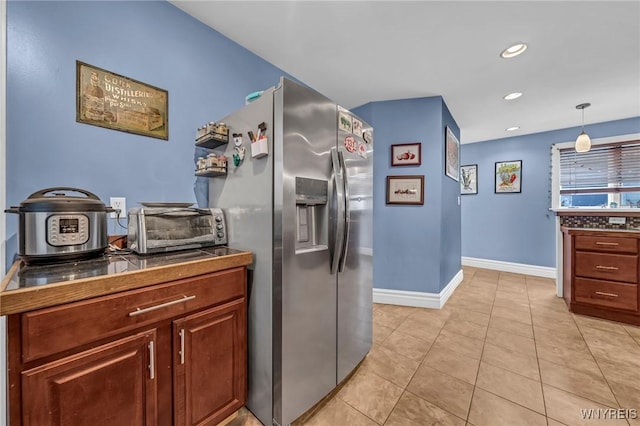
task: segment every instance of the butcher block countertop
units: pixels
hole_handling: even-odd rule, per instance
[[[253,256],[251,252],[224,247],[207,248],[144,256],[132,254],[106,254],[97,258],[79,261],[45,265],[26,265],[21,260],[14,263],[0,285],[0,315],[8,315],[119,292],[186,278],[237,267],[245,267],[253,263]]]

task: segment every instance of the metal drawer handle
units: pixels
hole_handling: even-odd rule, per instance
[[[608,266],[596,265],[595,268],[601,270],[619,270],[619,268],[617,267],[612,266]]]
[[[606,242],[595,242],[596,245],[601,245],[614,246],[618,246],[619,244],[620,243]]]
[[[616,294],[603,292],[597,291],[596,290],[595,294],[605,296],[614,297],[618,297],[618,295]]]
[[[166,307],[185,302],[197,298],[193,295],[191,296],[183,296],[183,298],[157,305],[142,309],[136,307],[136,311],[131,312],[127,315],[131,317],[135,316],[152,311],[160,309]]]
[[[179,331],[180,341],[180,364],[184,364],[185,352],[184,354],[185,348],[185,336],[184,329],[183,329]]]
[[[152,381],[155,377],[155,359],[154,346],[154,342],[150,341],[148,345],[149,355],[149,363],[148,367],[150,371],[150,378]]]

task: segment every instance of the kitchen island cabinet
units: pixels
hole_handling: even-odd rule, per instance
[[[640,294],[639,290],[640,266],[639,258],[640,248],[640,232],[631,230],[620,230],[563,228],[563,294],[565,301],[572,312],[631,324],[640,325]]]
[[[11,291],[31,292],[33,306],[8,314],[8,368],[10,425],[183,425],[215,425],[242,407],[246,400],[246,267],[253,260],[249,252],[235,252],[232,260],[221,256],[193,261],[188,269],[183,261],[161,266],[148,264],[152,258],[143,259],[148,265],[138,265],[139,269],[83,279],[84,285],[93,288],[97,295],[53,306],[46,296],[42,307],[38,306],[38,291],[49,287],[45,285],[2,291],[0,299],[8,300],[9,310],[18,305]],[[148,273],[150,268],[156,271],[148,286],[141,285],[137,274]],[[121,288],[123,275],[131,277],[132,289],[112,292],[110,288]],[[73,280],[50,285],[74,287]],[[64,298],[73,297],[65,289],[59,289]],[[175,279],[176,272],[180,275],[196,275]]]

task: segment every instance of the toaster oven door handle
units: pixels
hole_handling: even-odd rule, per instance
[[[128,316],[132,317],[160,309],[170,306],[189,301],[195,299],[196,295],[188,296],[185,295],[180,299],[175,300],[157,305],[141,309],[136,307],[136,310],[129,313]]]
[[[182,209],[175,208],[171,209],[151,212],[145,210],[145,216],[176,216],[180,217],[189,216],[198,216],[211,215],[211,211],[208,209]]]

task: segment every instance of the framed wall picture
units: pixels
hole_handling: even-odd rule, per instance
[[[459,181],[459,142],[452,130],[447,126],[445,134],[445,174],[449,177],[456,181]]]
[[[416,175],[414,176],[387,176],[386,204],[423,205],[424,203],[424,175]]]
[[[417,143],[399,144],[391,145],[391,166],[400,166],[421,165],[421,143]]]
[[[464,165],[460,167],[460,174],[461,194],[463,195],[478,194],[477,168],[477,164],[472,165]]]
[[[521,193],[522,177],[522,160],[517,160],[515,161],[504,161],[495,163],[495,193]]]
[[[76,121],[82,123],[135,134],[161,139],[168,140],[168,91],[76,60]]]

